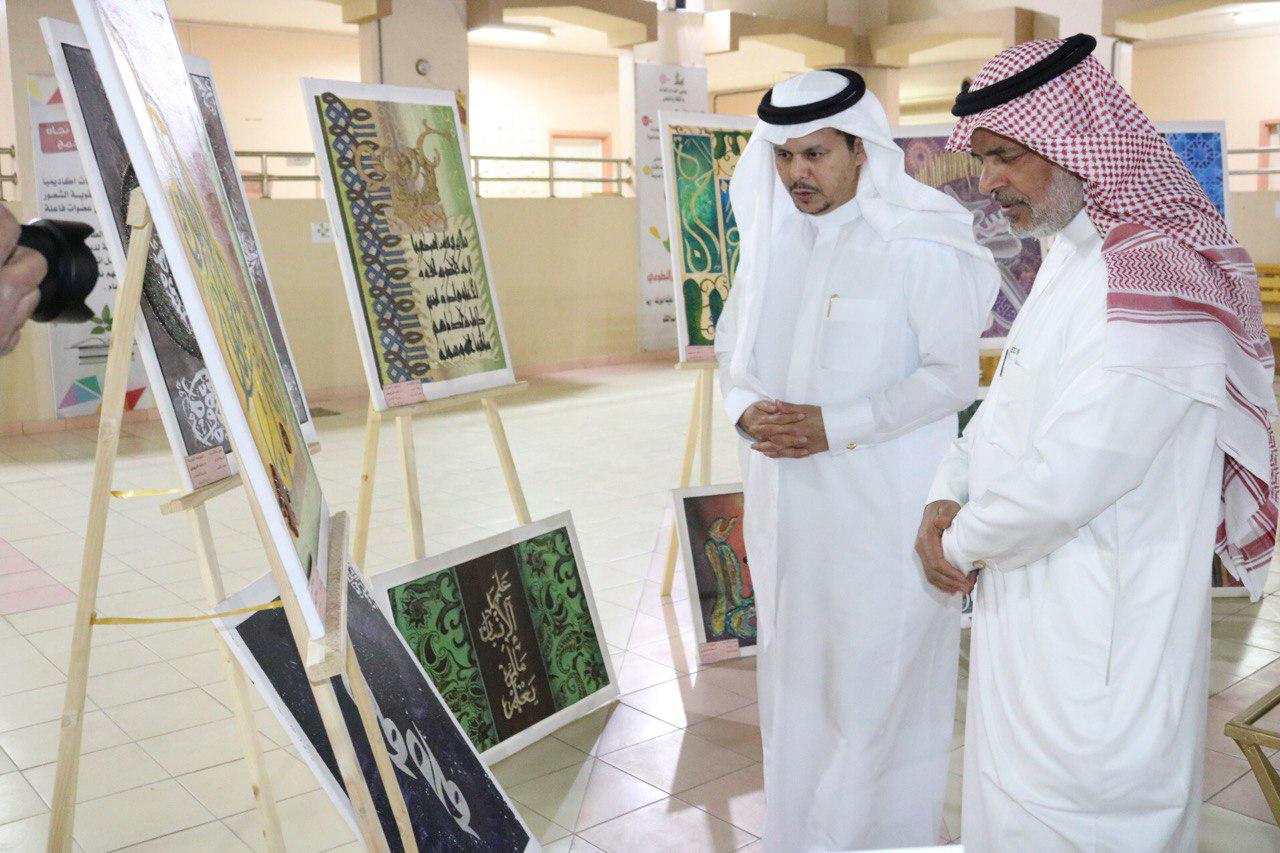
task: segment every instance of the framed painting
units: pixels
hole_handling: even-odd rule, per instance
[[[756,123],[754,118],[731,115],[662,111],[660,117],[663,166],[680,361],[714,360],[715,325],[730,292],[740,255],[738,230],[729,199],[729,181]]]
[[[218,481],[237,470],[223,418],[208,373],[158,236],[152,242],[136,339],[152,387],[164,391],[154,395],[170,444],[178,459],[183,488],[190,490]],[[42,27],[76,138],[83,141],[80,150],[90,193],[102,223],[104,245],[114,269],[123,268],[129,232],[125,224],[129,191],[137,180],[87,42],[79,26],[43,18]],[[201,108],[219,166],[223,186],[233,210],[273,342],[306,441],[316,441],[316,434],[293,363],[251,219],[206,60],[184,55],[184,64],[197,91],[204,91]]]
[[[477,749],[489,763],[495,762],[617,698],[619,691],[569,512],[377,575],[372,580],[380,605],[436,686]]]
[[[474,194],[467,149],[453,91],[308,79],[302,80],[317,161],[373,405],[378,410],[511,384],[514,380]]]
[[[673,490],[674,511],[701,662],[706,663],[756,654],[757,622],[753,588],[743,532],[744,495],[740,484],[700,486]]]
[[[375,602],[368,579],[348,563],[348,633],[378,713],[379,722],[420,850],[518,853],[540,849],[520,815],[478,755],[439,694]],[[361,835],[301,658],[283,610],[276,608],[219,619],[219,630],[267,704],[354,834]],[[399,850],[400,839],[388,797],[354,701],[341,677],[332,679],[341,710],[383,829],[393,850]],[[224,612],[264,604],[277,598],[273,579],[267,574],[223,604]]]
[[[203,357],[245,485],[260,508],[271,541],[296,592],[312,637],[323,636],[325,560],[329,515],[320,484],[270,333],[250,262],[196,96],[164,0],[74,0],[77,12],[127,153],[145,197],[193,336]]]

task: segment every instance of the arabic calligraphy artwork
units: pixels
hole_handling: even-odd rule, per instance
[[[380,726],[410,817],[419,848],[424,851],[525,851],[539,848],[515,808],[486,767],[440,696],[377,605],[368,580],[348,564],[348,632],[378,712]],[[283,611],[271,609],[221,620],[218,627],[255,685],[354,833],[360,833],[327,735]],[[401,850],[398,833],[385,789],[355,705],[341,678],[334,679],[339,705],[392,850]],[[272,601],[276,589],[267,575],[219,606],[225,612]]]
[[[755,654],[757,624],[753,588],[743,534],[743,493],[741,484],[691,487],[673,490],[676,520],[701,660],[705,663],[723,659]]]
[[[971,211],[976,240],[991,251],[1001,274],[1000,288],[992,309],[991,321],[982,338],[1003,339],[1029,294],[1042,258],[1041,244],[1036,238],[1019,238],[1012,234],[1008,221],[994,198],[981,192],[978,187],[979,168],[967,154],[945,152],[945,144],[950,125],[897,126],[893,131],[895,141],[904,151],[906,173],[912,177],[953,197]],[[984,346],[998,346],[998,341],[984,341]]]
[[[324,189],[334,231],[344,237],[336,243],[373,399],[377,410],[514,383],[469,175],[468,161],[453,92],[307,79],[303,86]]]
[[[736,116],[678,112],[661,113],[663,167],[670,233],[673,238],[671,257],[681,361],[714,359],[715,325],[731,289],[739,257],[738,229],[729,201],[729,181],[754,126],[754,119]]]
[[[416,562],[373,578],[382,606],[485,760],[494,762],[617,697],[617,687],[576,545],[570,516],[566,513],[428,560]]]
[[[157,237],[153,238],[141,305],[142,322],[138,337],[139,348],[154,387],[166,390],[158,404],[172,446],[187,477],[186,488],[200,487],[232,474],[235,469],[230,442],[202,356],[167,259]],[[43,25],[56,72],[64,82],[65,99],[73,122],[87,141],[82,152],[90,191],[98,210],[111,211],[104,229],[104,251],[123,267],[129,231],[125,223],[129,193],[138,184],[94,61],[78,26],[46,20]],[[247,218],[239,174],[228,146],[216,97],[200,101],[206,125],[222,137],[223,146],[214,145],[221,181],[234,210],[241,210],[236,229],[254,259],[258,258],[256,234]],[[254,280],[306,439],[313,442],[316,437],[277,313],[265,268],[258,259]],[[192,81],[212,93],[207,63],[195,57],[183,57]]]
[[[239,467],[259,507],[285,570],[293,583],[311,635],[322,636],[325,591],[322,582],[324,551],[329,516],[317,475],[273,345],[251,269],[201,113],[163,0],[75,0],[75,5],[129,158],[144,192],[175,283],[218,400]]]

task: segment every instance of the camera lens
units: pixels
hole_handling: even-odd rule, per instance
[[[18,244],[39,252],[46,260],[48,273],[39,286],[40,300],[31,318],[37,322],[82,323],[92,318],[93,313],[84,302],[97,283],[99,272],[96,260],[85,241],[93,232],[93,227],[81,222],[41,219],[22,226]]]

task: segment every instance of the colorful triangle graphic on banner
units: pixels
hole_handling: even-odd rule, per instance
[[[51,105],[54,104],[60,104],[64,103],[64,101],[60,91],[60,89],[56,89],[53,95],[47,103]]]
[[[126,391],[125,406],[125,411],[133,411],[146,389],[147,388],[144,386]]]
[[[73,385],[67,392],[59,404],[59,409],[65,409],[77,405],[80,401],[77,392],[77,388]]]
[[[100,397],[102,392],[101,379],[95,375],[91,375],[78,380],[77,384],[84,387],[92,393]]]

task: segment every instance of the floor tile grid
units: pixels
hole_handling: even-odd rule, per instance
[[[530,806],[522,807],[554,849],[585,849],[591,838],[606,850],[620,838],[662,837],[664,827],[707,842],[703,849],[729,849],[751,843],[760,830],[758,735],[744,737],[754,726],[754,702],[739,665],[698,668],[687,628],[687,602],[660,603],[651,551],[668,499],[691,384],[665,370],[649,369],[573,373],[535,388],[528,402],[504,408],[504,416],[535,516],[574,508],[593,583],[625,695],[610,716],[628,718],[615,734],[606,720],[599,731],[565,729],[508,762],[551,744],[575,757],[568,765],[528,760],[524,785],[532,791],[557,774],[564,778],[570,803],[614,816],[571,833]],[[130,714],[126,696],[109,680],[98,682],[108,707],[94,711],[144,737],[94,750],[109,758],[132,743],[162,767],[165,779],[92,801],[116,813],[126,794],[143,791],[174,800],[192,821],[226,808],[201,789],[200,778],[230,772],[238,754],[233,737],[186,768],[173,758],[190,746],[174,742],[229,723],[210,644],[204,647],[194,634],[142,629],[94,647],[100,661],[111,655],[136,667],[106,665],[94,671],[164,673],[165,697],[207,697],[203,713],[219,715],[185,727]],[[16,523],[15,550],[70,586],[78,574],[81,524],[93,442],[70,434],[0,440],[0,534]],[[417,425],[419,447],[439,448],[443,462],[422,470],[430,548],[449,548],[511,525],[509,503],[478,412],[460,412]],[[182,519],[157,519],[153,505],[114,506],[103,579],[118,605],[165,613],[165,608],[199,608],[198,583]],[[1222,713],[1277,676],[1275,632],[1280,624],[1280,601],[1270,597],[1259,605],[1220,599],[1214,606],[1214,709]],[[225,498],[210,506],[230,589],[266,570],[247,508]],[[396,542],[402,505],[393,439],[383,433],[375,496],[377,538],[369,561],[387,568],[408,557],[405,542]],[[324,422],[324,451],[316,460],[328,494],[342,496],[356,478],[363,420],[354,408]],[[54,607],[0,617],[0,639],[24,638],[18,657],[60,670],[57,639],[70,623],[70,607]],[[281,796],[280,809],[308,850],[349,843],[348,834],[313,783],[310,790]],[[143,428],[131,437],[116,485],[146,488],[173,478],[162,436]],[[156,849],[177,849],[174,845],[253,842],[254,813],[245,811],[160,835]],[[0,725],[10,718],[31,724],[41,705],[59,713],[61,685],[56,682],[15,694],[28,708],[27,717],[13,716],[0,696]],[[1247,813],[1246,787],[1229,760],[1205,794]],[[715,481],[737,479],[733,433],[717,425]],[[10,831],[40,834],[40,814],[12,821],[0,810],[0,847]],[[591,781],[599,776],[627,788],[627,796],[602,807]],[[42,765],[19,770],[0,755],[0,779],[17,773],[34,793]],[[1233,811],[1205,806],[1225,832],[1240,832]],[[947,821],[958,828],[958,775]],[[963,749],[962,726],[955,745],[956,769]],[[573,454],[563,450],[562,435],[575,439]],[[611,448],[609,452],[578,453],[579,446]],[[275,724],[259,711],[262,728],[270,734]],[[291,748],[278,748],[271,754],[292,759]],[[144,533],[158,548],[137,547]],[[333,508],[353,508],[354,494]],[[570,822],[545,800],[538,805]],[[695,753],[712,761],[679,760]]]

